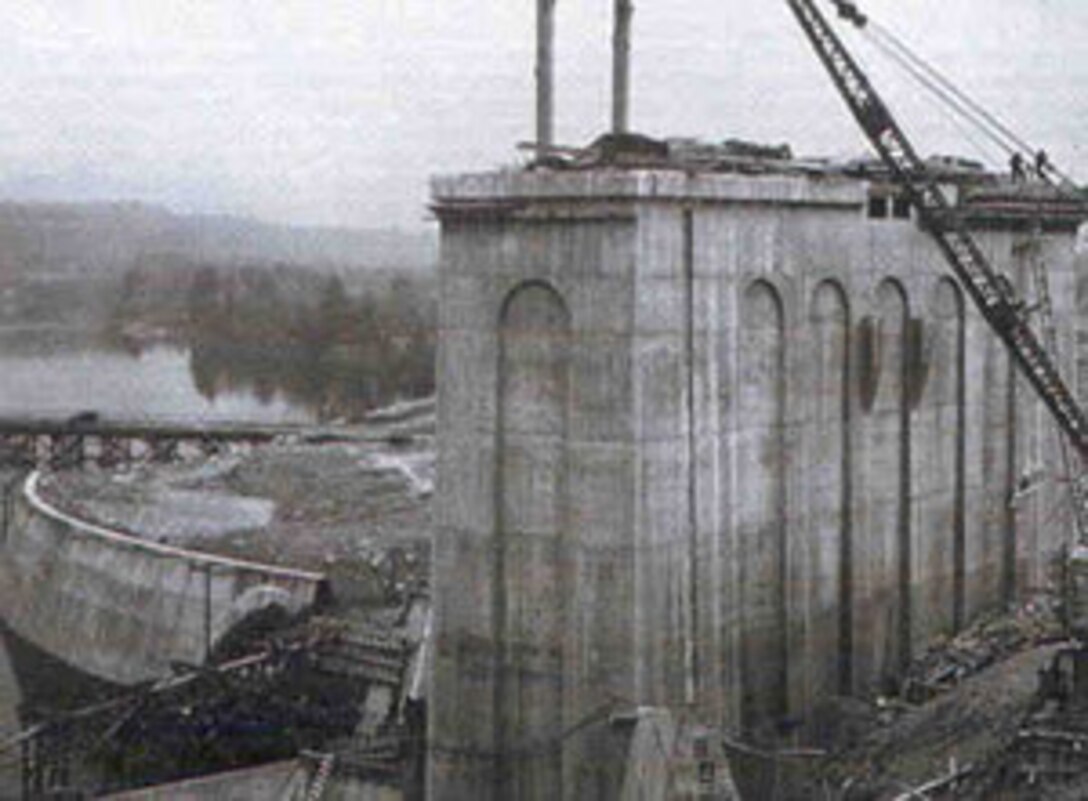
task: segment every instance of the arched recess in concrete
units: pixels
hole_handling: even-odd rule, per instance
[[[964,604],[965,527],[964,506],[965,478],[965,314],[963,293],[951,279],[941,279],[935,288],[932,299],[932,322],[929,333],[931,370],[924,405],[926,412],[924,430],[914,432],[924,450],[924,471],[916,472],[923,486],[924,510],[920,523],[918,567],[924,579],[919,607],[926,621],[927,637],[950,632],[962,624]]]
[[[907,292],[897,281],[886,279],[879,285],[876,295],[878,359],[876,388],[868,423],[868,464],[865,474],[868,503],[868,520],[864,540],[857,550],[865,552],[866,558],[854,560],[860,571],[864,561],[865,602],[859,604],[856,634],[858,657],[868,662],[865,672],[873,679],[894,676],[909,660],[911,628],[910,582],[911,577],[910,462],[910,417],[909,413],[907,345],[910,318]]]
[[[742,298],[737,360],[739,365],[737,459],[739,490],[737,497],[737,542],[739,594],[741,604],[740,667],[742,725],[748,736],[758,738],[760,731],[788,712],[786,642],[787,577],[786,482],[784,423],[786,405],[784,311],[780,295],[769,282],[757,281],[747,288]]]
[[[562,768],[559,750],[540,746],[562,730],[567,659],[566,636],[570,576],[567,564],[568,473],[567,458],[571,317],[566,303],[555,289],[540,281],[517,286],[504,301],[499,320],[498,425],[496,449],[496,563],[494,617],[497,666],[495,710],[497,747],[508,752],[498,778],[497,797],[527,800],[559,798],[562,794]]]
[[[850,309],[844,289],[835,281],[827,280],[818,285],[812,297],[810,311],[813,380],[812,387],[813,440],[805,476],[809,494],[810,610],[809,652],[815,655],[810,673],[811,695],[816,699],[852,690],[853,585],[852,555],[851,414],[849,395],[851,366],[850,353]]]

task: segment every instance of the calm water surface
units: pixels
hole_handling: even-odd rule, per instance
[[[78,332],[0,329],[0,416],[64,417],[85,410],[94,410],[109,419],[173,422],[204,421],[279,423],[305,423],[314,421],[314,413],[289,401],[275,391],[261,394],[231,388],[210,393],[198,391],[191,366],[191,353],[186,349],[163,345],[149,348],[137,354],[102,348]]]

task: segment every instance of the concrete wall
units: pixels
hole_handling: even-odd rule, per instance
[[[36,492],[37,474],[32,474],[15,500],[3,537],[0,565],[0,599],[8,626],[24,639],[82,671],[115,683],[128,684],[169,675],[171,662],[203,663],[207,650],[248,613],[277,602],[292,614],[315,603],[322,575],[233,560],[161,545],[80,521],[51,506]]]
[[[950,277],[933,243],[911,220],[867,218],[867,184],[842,178],[754,177],[630,171],[469,175],[435,182],[436,207],[442,222],[442,333],[438,365],[440,446],[434,562],[436,641],[430,695],[432,798],[610,798],[618,792],[617,747],[601,709],[649,705],[696,711],[700,722],[763,740],[784,717],[802,719],[811,735],[810,711],[831,693],[866,690],[887,681],[928,641],[1041,581],[1048,555],[1068,536],[1058,461],[1054,433],[1040,405],[1012,380],[1009,358]],[[1073,236],[1047,235],[1043,244],[1060,331],[1061,366],[1073,376]],[[990,230],[978,236],[995,265],[1033,295],[1017,234]],[[1010,506],[1016,480],[1027,471],[1045,478],[1041,488]]]

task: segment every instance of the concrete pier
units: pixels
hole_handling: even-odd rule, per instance
[[[925,643],[1040,582],[1049,557],[1070,535],[1055,432],[1039,403],[1014,380],[1006,353],[970,305],[930,239],[886,185],[835,173],[745,175],[675,169],[597,169],[513,171],[437,179],[432,190],[442,230],[439,408],[440,455],[434,547],[435,647],[430,691],[431,799],[610,799],[621,792],[626,745],[608,715],[644,706],[668,707],[680,721],[716,727],[753,742],[769,741],[788,724],[812,738],[811,711],[823,697],[886,685]],[[1037,243],[1049,270],[1063,371],[1074,377],[1074,224],[1053,223]],[[980,241],[996,267],[1032,297],[1024,220],[1003,206],[1002,217],[973,212]],[[1029,495],[1016,494],[1025,474],[1042,481]]]

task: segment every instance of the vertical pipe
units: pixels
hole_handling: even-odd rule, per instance
[[[613,44],[613,83],[612,132],[616,134],[626,133],[629,129],[630,56],[631,38],[631,26],[634,9],[632,0],[615,0],[615,22]]]
[[[537,87],[537,158],[542,159],[548,155],[554,142],[554,110],[553,106],[554,86],[554,57],[553,53],[554,35],[555,0],[538,0],[536,81]]]

